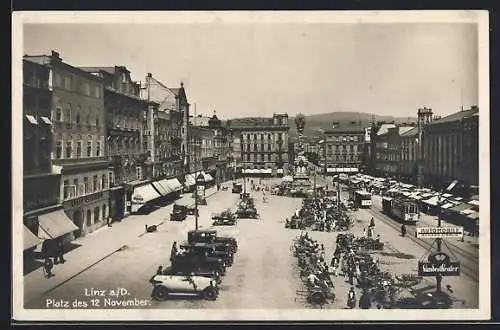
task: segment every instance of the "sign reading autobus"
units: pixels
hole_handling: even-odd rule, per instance
[[[463,227],[455,227],[447,226],[443,227],[416,227],[416,238],[426,238],[430,239],[443,238],[460,238],[464,235]]]
[[[364,208],[369,208],[372,206],[372,202],[371,193],[364,191],[362,191],[358,190],[354,192],[354,202],[357,207]]]

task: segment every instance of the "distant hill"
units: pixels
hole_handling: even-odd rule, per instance
[[[322,134],[322,130],[327,130],[332,128],[333,122],[339,122],[339,126],[343,123],[348,123],[352,121],[361,122],[361,127],[370,127],[372,119],[372,114],[356,112],[333,112],[331,113],[311,115],[306,115],[306,123],[304,131],[304,135],[308,137],[314,137]],[[407,122],[416,122],[418,118],[412,117],[397,117],[389,116],[373,115],[373,119],[375,122],[382,121],[390,122],[394,121],[394,123],[399,124]],[[297,132],[294,121],[295,117],[290,117],[289,120],[290,130],[289,135],[293,138],[297,136]]]

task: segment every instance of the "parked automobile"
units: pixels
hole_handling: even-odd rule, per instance
[[[218,236],[216,230],[192,230],[188,232],[188,243],[202,242],[225,243],[229,245],[232,249],[233,253],[237,253],[238,247],[237,241],[234,237],[224,236]]]
[[[215,220],[213,223],[214,226],[221,225],[234,225],[236,224],[236,220],[237,218],[235,214],[228,209],[229,210],[224,211],[219,214],[212,215],[212,219]]]
[[[197,253],[192,249],[189,249],[184,252],[177,254],[172,261],[172,267],[179,272],[190,273],[200,268],[208,270],[217,272],[221,275],[225,275],[226,269],[226,261],[222,258],[212,255],[208,255]]]
[[[223,243],[205,242],[200,242],[190,243],[186,241],[180,244],[180,248],[185,249],[189,253],[193,253],[200,256],[205,257],[213,257],[217,258],[222,259],[225,267],[229,267],[233,264],[234,256],[231,247],[227,244]]]
[[[175,275],[179,276],[184,275],[189,275],[194,273],[195,276],[200,276],[210,278],[215,280],[217,284],[220,284],[222,281],[221,273],[220,275],[217,271],[202,267],[198,267],[194,269],[193,268],[191,272],[186,272],[185,270],[177,269],[171,265],[168,267],[163,269],[161,275]]]
[[[182,221],[186,219],[188,212],[187,206],[175,204],[173,206],[173,210],[170,216],[170,221]]]
[[[233,193],[238,193],[238,194],[242,192],[243,190],[242,184],[240,183],[233,183],[232,192]]]
[[[217,284],[213,279],[203,276],[181,275],[155,275],[150,280],[150,282],[153,286],[152,297],[157,300],[164,300],[173,295],[192,295],[201,297],[207,300],[216,300],[219,294],[219,290]]]

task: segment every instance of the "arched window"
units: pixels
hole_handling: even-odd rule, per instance
[[[76,123],[79,124],[80,124],[80,115],[79,111],[77,111],[76,116]]]
[[[88,135],[87,144],[87,157],[91,157],[92,155],[92,136],[90,135]]]

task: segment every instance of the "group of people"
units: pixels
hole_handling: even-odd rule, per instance
[[[41,254],[44,259],[43,268],[45,277],[48,278],[55,276],[53,272],[54,265],[58,264],[62,264],[66,261],[64,257],[64,245],[60,237],[57,239],[50,239],[46,240],[42,243],[42,247]]]

